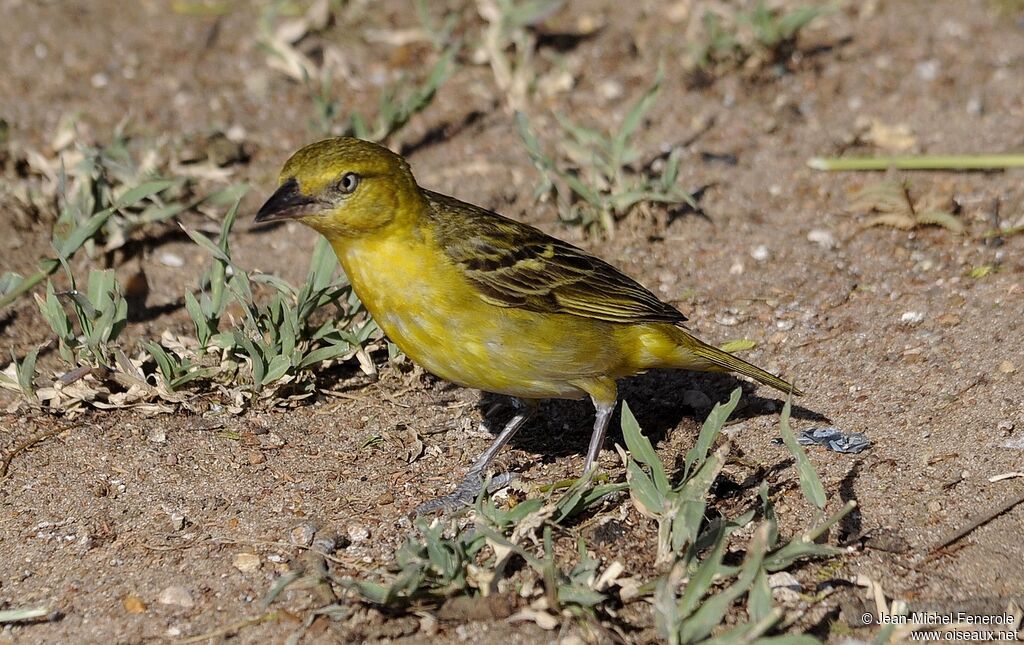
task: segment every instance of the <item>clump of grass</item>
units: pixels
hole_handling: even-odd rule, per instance
[[[112,346],[127,324],[127,303],[123,296],[113,270],[94,270],[89,273],[87,291],[77,290],[73,274],[67,273],[73,287],[68,291],[57,293],[51,281],[47,283],[45,298],[35,296],[43,316],[58,339],[58,353],[64,361],[74,367],[84,364],[107,365],[111,363]],[[68,316],[64,304],[70,304],[74,316]]]
[[[942,205],[942,201],[934,198],[926,199],[915,199],[912,195],[910,182],[906,180],[886,180],[876,183],[870,184],[859,190],[853,195],[849,208],[850,212],[865,213],[877,213],[864,221],[861,225],[862,229],[878,226],[887,226],[904,230],[911,230],[925,226],[939,226],[955,233],[961,233],[964,229],[963,223]]]
[[[477,0],[478,13],[487,24],[483,32],[479,52],[490,67],[496,85],[505,98],[507,107],[514,111],[525,110],[536,84],[537,74],[534,64],[534,56],[537,44],[536,37],[530,28],[557,10],[564,4],[564,0]]]
[[[314,387],[313,370],[325,361],[361,354],[361,363],[372,368],[372,363],[365,354],[365,347],[378,328],[364,311],[345,278],[337,276],[337,264],[330,246],[324,239],[319,240],[312,256],[309,272],[301,287],[297,288],[274,276],[263,274],[250,274],[236,265],[231,258],[228,241],[238,205],[225,218],[219,241],[215,243],[198,231],[185,230],[192,239],[212,255],[212,264],[200,296],[186,295],[186,308],[192,320],[201,347],[216,346],[242,361],[247,368],[244,375],[251,391],[258,393],[271,384],[287,385],[305,394],[311,393]],[[242,310],[241,321],[234,321],[229,329],[220,330],[220,322],[230,301],[236,303]],[[253,283],[268,286],[273,294],[266,300],[255,297]],[[314,320],[314,313],[325,307],[333,307],[332,315],[321,321]]]
[[[384,608],[390,613],[415,612],[452,598],[488,596],[515,588],[520,599],[516,620],[531,620],[547,630],[569,622],[600,633],[602,622],[621,622],[623,605],[636,602],[652,609],[659,637],[668,643],[692,643],[714,637],[726,642],[750,641],[778,629],[785,611],[774,603],[767,574],[790,567],[799,560],[837,555],[840,549],[819,543],[819,538],[854,508],[852,503],[826,518],[824,488],[789,426],[790,404],[784,408],[781,422],[785,445],[792,452],[805,496],[818,512],[813,526],[790,540],[782,539],[766,486],[762,486],[755,506],[732,520],[708,511],[710,488],[724,465],[730,444],[711,450],[741,395],[737,388],[727,404],[716,406],[707,419],[693,448],[687,453],[679,478],[674,483],[627,406],[623,406],[622,427],[629,454],[619,447],[626,469],[626,482],[596,484],[587,477],[560,491],[505,507],[482,493],[468,525],[455,518],[416,521],[414,534],[397,550],[391,567],[374,576],[331,577],[336,586],[353,592],[361,601]],[[568,555],[555,547],[568,518],[597,511],[625,491],[638,511],[659,524],[654,545],[659,567],[644,580],[627,576],[624,566],[615,560],[604,565],[592,555],[582,537]],[[344,605],[331,605],[317,610],[317,615],[341,615]],[[740,565],[726,564],[726,552],[743,552]],[[808,636],[786,636],[794,642],[817,642]],[[738,537],[749,532],[747,541]]]
[[[530,127],[525,114],[517,113],[517,128],[531,159],[543,176],[536,190],[537,197],[555,193],[560,220],[590,229],[599,229],[612,235],[617,221],[642,204],[687,204],[696,209],[696,203],[692,195],[677,185],[679,160],[675,152],[668,156],[659,176],[649,167],[640,165],[640,151],[631,145],[631,140],[656,100],[660,89],[662,76],[659,72],[657,79],[632,107],[617,128],[607,133],[579,125],[563,115],[556,115],[563,133],[554,146],[565,156],[558,158],[549,156]]]
[[[795,50],[800,32],[815,19],[831,10],[830,6],[804,5],[789,10],[781,9],[770,9],[764,0],[758,0],[752,8],[719,13],[709,11],[702,14],[700,28],[694,41],[691,45],[687,64],[700,78],[707,80],[729,69],[743,66],[749,69],[759,69],[766,65],[779,64],[789,59]]]
[[[7,306],[45,280],[82,249],[89,257],[107,256],[124,246],[134,236],[154,228],[165,227],[181,213],[202,208],[217,207],[234,200],[245,188],[243,184],[207,191],[200,187],[199,177],[176,173],[169,158],[160,154],[159,145],[131,139],[119,126],[110,142],[102,145],[73,145],[75,121],[73,117],[64,118],[54,144],[58,154],[50,159],[34,151],[27,158],[28,166],[41,177],[39,193],[25,196],[36,208],[57,211],[52,231],[53,256],[40,260],[36,271],[24,277],[10,272],[0,278],[0,308]]]
[[[315,371],[326,362],[357,357],[364,371],[374,370],[366,348],[379,332],[344,278],[337,275],[337,265],[329,245],[322,239],[313,254],[308,276],[298,289],[275,276],[247,273],[232,260],[228,241],[237,212],[237,201],[223,220],[220,237],[216,242],[199,232],[185,229],[189,236],[213,258],[198,293],[186,292],[184,304],[195,329],[195,338],[178,336],[167,332],[159,339],[140,339],[141,350],[130,359],[119,339],[127,324],[127,304],[112,270],[90,272],[86,291],[77,289],[74,275],[65,263],[72,289],[59,293],[49,281],[45,296],[36,300],[56,339],[59,358],[68,370],[51,387],[37,388],[36,358],[39,351],[33,349],[20,362],[14,356],[0,379],[0,386],[19,391],[28,402],[58,412],[74,412],[86,403],[115,408],[156,403],[152,410],[168,412],[188,402],[178,393],[187,388],[197,389],[199,394],[226,398],[233,409],[257,397],[280,404],[309,396],[316,388]],[[73,396],[61,391],[64,386],[75,383]],[[229,314],[232,305],[240,314],[239,321]],[[260,295],[269,288],[270,296]],[[330,308],[330,315],[319,313]]]
[[[310,130],[317,136],[351,136],[384,143],[403,128],[413,116],[427,108],[440,88],[452,73],[460,45],[457,41],[450,42],[454,23],[450,20],[435,26],[424,6],[417,5],[417,12],[423,22],[423,29],[437,49],[437,58],[425,77],[417,83],[405,76],[381,90],[376,113],[369,117],[355,112],[342,119],[345,109],[334,88],[340,56],[329,43],[319,63],[305,53],[299,44],[309,36],[323,33],[329,28],[340,3],[313,2],[306,11],[290,17],[286,3],[273,2],[266,5],[260,18],[259,45],[265,52],[270,66],[307,89],[313,105],[313,114],[310,119]]]
[[[358,113],[351,113],[342,134],[376,142],[385,142],[407,124],[411,117],[427,108],[440,88],[450,76],[460,46],[457,42],[441,52],[427,76],[418,84],[414,84],[405,76],[381,92],[376,113],[370,120]],[[321,120],[321,125],[327,125],[326,120]],[[327,130],[332,131],[334,126],[329,126]]]

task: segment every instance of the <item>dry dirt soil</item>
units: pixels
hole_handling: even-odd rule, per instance
[[[557,54],[573,79],[572,90],[541,94],[529,108],[545,137],[554,134],[550,110],[560,110],[585,123],[614,125],[664,64],[664,90],[636,138],[646,155],[682,145],[681,184],[702,191],[700,213],[633,213],[612,238],[588,235],[558,221],[554,206],[531,199],[537,177],[488,69],[464,57],[436,100],[391,142],[406,151],[420,184],[489,207],[586,247],[631,274],[688,315],[695,333],[714,343],[744,337],[758,342],[745,358],[795,379],[807,392],[795,409],[796,430],[829,424],[868,435],[873,447],[857,456],[810,449],[834,509],[853,498],[860,508],[828,537],[851,551],[833,562],[801,564],[793,572],[809,593],[819,582],[866,576],[910,604],[952,608],[1024,597],[1024,506],[1011,509],[943,549],[934,549],[952,532],[1024,492],[1024,479],[989,477],[1024,470],[1024,254],[1024,235],[984,238],[996,224],[1024,219],[1023,171],[833,174],[808,169],[806,160],[821,154],[886,154],[902,143],[913,153],[979,153],[1024,150],[1024,24],[1010,2],[907,0],[844,2],[801,34],[797,55],[780,66],[724,71],[709,83],[697,84],[683,71],[685,14],[709,3],[587,0],[565,7],[541,23],[543,62]],[[288,409],[259,405],[242,413],[145,415],[131,410],[86,412],[71,420],[26,409],[0,416],[0,446],[8,453],[20,438],[57,428],[68,429],[15,456],[0,486],[0,608],[44,606],[60,613],[54,620],[5,627],[0,642],[136,642],[197,636],[261,614],[258,602],[301,552],[290,544],[309,532],[338,536],[337,574],[358,574],[385,565],[410,529],[408,514],[419,502],[446,491],[487,443],[479,393],[456,388],[379,356],[379,378],[363,378],[354,366],[338,369],[323,387],[334,392]],[[171,141],[218,130],[240,133],[251,156],[232,176],[251,183],[233,241],[238,263],[300,282],[315,238],[297,225],[251,231],[250,221],[288,154],[310,140],[311,100],[303,87],[269,68],[255,38],[260,8],[241,1],[219,17],[178,10],[190,3],[89,1],[1,0],[0,116],[9,123],[11,144],[46,151],[62,115],[77,111],[92,140],[103,142],[126,116],[132,134]],[[370,80],[404,70],[419,76],[429,49],[374,36],[418,27],[416,14],[403,2],[356,3],[319,37],[341,48],[352,83],[334,86],[344,109],[374,110],[377,89]],[[787,452],[775,443],[781,402],[775,392],[745,383],[743,402],[730,431],[743,460],[726,468],[735,504],[752,501],[762,480],[774,487],[784,531],[792,532],[812,519]],[[723,376],[655,372],[624,383],[622,391],[667,462],[685,453],[712,402],[726,399],[739,380]],[[456,615],[436,623],[361,608],[344,621],[320,620],[308,640],[552,641],[573,633]],[[590,405],[550,403],[499,458],[499,467],[517,472],[523,489],[576,475],[581,467],[592,417]],[[173,232],[136,245],[150,284],[146,316],[129,326],[125,343],[190,329],[180,298],[204,271],[205,254]],[[622,561],[631,575],[652,576],[654,526],[620,497],[559,538],[570,548],[580,534],[600,558]],[[866,214],[850,210],[851,193],[885,178],[910,178],[914,195],[954,209],[966,230],[861,228]],[[3,201],[0,270],[27,272],[48,249],[51,215],[27,222]],[[229,630],[239,642],[283,641],[317,602],[311,590],[286,591],[275,620]],[[3,351],[21,356],[50,337],[31,296],[0,313]],[[796,626],[824,638],[869,638],[874,630],[848,627],[840,605],[865,595],[853,587],[815,604]],[[630,640],[656,640],[648,612],[633,623]],[[600,461],[614,479],[622,476],[622,464],[609,448]],[[421,457],[407,464],[407,440],[417,435],[427,446]],[[257,555],[256,567],[234,567],[241,552]],[[186,258],[183,269],[161,263],[164,252]],[[600,28],[583,38],[564,37],[595,23]],[[58,368],[52,351],[40,358],[44,370]],[[615,424],[607,448],[622,438]]]

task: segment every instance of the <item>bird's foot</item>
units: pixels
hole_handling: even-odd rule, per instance
[[[484,482],[479,472],[470,471],[451,494],[432,499],[418,506],[415,510],[416,515],[422,515],[437,512],[452,512],[473,504],[483,488]],[[514,478],[513,473],[502,473],[491,478],[488,484],[488,491],[492,493],[508,485]]]

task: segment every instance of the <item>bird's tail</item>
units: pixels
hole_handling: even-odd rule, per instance
[[[737,357],[715,347],[707,344],[691,335],[679,327],[675,328],[677,345],[673,367],[703,371],[722,372],[735,372],[741,374],[786,393],[791,393],[798,396],[803,394],[799,389],[781,378]]]

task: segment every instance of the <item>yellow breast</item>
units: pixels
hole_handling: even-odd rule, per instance
[[[623,326],[567,315],[543,314],[492,305],[482,300],[462,272],[434,244],[428,232],[335,241],[334,249],[358,296],[387,336],[414,361],[436,375],[461,385],[524,398],[580,398],[586,393],[572,381],[606,375],[616,377],[637,371],[629,363],[629,348],[622,345]]]

